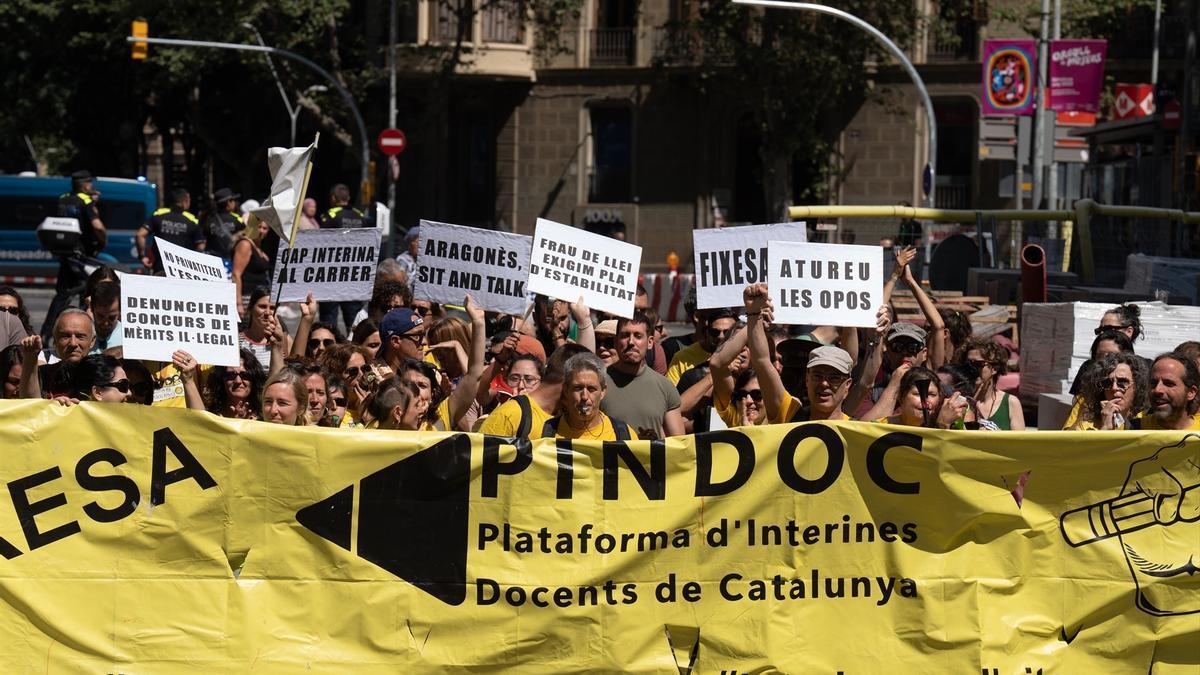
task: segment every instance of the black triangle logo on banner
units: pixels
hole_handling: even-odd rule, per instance
[[[355,550],[357,555],[450,605],[458,605],[465,601],[471,441],[466,434],[455,434],[407,458],[373,473],[328,498],[299,510],[296,515],[297,522],[315,534],[350,551],[354,491],[358,490],[358,528]]]

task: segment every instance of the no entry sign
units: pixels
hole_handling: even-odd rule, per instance
[[[389,156],[394,156],[400,154],[405,148],[407,143],[405,134],[401,130],[393,128],[383,129],[378,137],[377,142],[380,151]]]

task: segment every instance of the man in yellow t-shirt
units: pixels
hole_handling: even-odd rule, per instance
[[[699,340],[677,352],[672,359],[666,375],[673,385],[677,386],[683,374],[698,365],[707,361],[715,349],[732,331],[737,321],[733,313],[727,308],[708,309],[704,319],[704,327]]]
[[[600,405],[606,393],[607,384],[605,376],[606,366],[594,353],[586,352],[571,357],[564,366],[564,380],[560,405],[564,414],[545,422],[541,435],[545,438],[552,437],[585,440],[637,440],[637,434],[622,421],[611,419],[601,411]]]

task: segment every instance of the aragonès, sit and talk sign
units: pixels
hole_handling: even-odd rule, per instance
[[[876,325],[875,313],[882,302],[883,276],[883,249],[878,246],[808,243],[773,241],[769,244],[771,251],[770,294],[774,303],[775,322],[793,325],[800,324],[869,327]]]
[[[238,343],[238,316],[234,285],[230,282],[192,281],[132,274],[121,274],[121,322],[124,358],[171,361],[174,350],[186,350],[202,364],[235,366],[240,363]]]
[[[539,218],[536,225],[529,270],[528,290],[575,303],[580,297],[590,308],[625,317],[632,316],[642,253],[641,247],[580,229]]]
[[[740,307],[743,302],[742,292],[747,285],[768,282],[769,273],[769,241],[807,242],[807,228],[804,222],[740,226],[693,230],[694,261],[697,307],[703,309],[722,307]]]
[[[421,220],[416,277],[413,288],[415,298],[443,304],[461,304],[466,294],[470,294],[476,304],[483,309],[508,314],[523,315],[528,305],[525,287],[529,273],[531,237],[523,235],[425,220]]]

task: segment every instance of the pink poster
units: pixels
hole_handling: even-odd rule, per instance
[[[1036,93],[1036,41],[1032,39],[988,39],[984,43],[982,115],[1032,115]]]
[[[1107,45],[1106,40],[1072,39],[1052,41],[1050,48],[1049,79],[1049,105],[1052,110],[1069,112],[1073,111],[1098,112],[1100,95],[1104,79],[1104,63]]]

